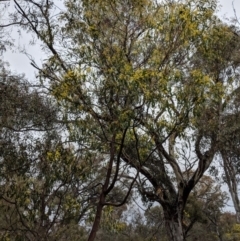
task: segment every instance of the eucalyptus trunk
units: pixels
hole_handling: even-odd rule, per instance
[[[164,212],[165,226],[169,241],[185,241],[185,237],[182,222],[182,208],[183,207],[179,206],[178,207],[165,210]]]

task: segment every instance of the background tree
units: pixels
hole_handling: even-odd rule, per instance
[[[0,26],[0,56],[6,49],[6,47],[10,48],[13,44],[13,39],[12,39],[10,34],[7,28],[8,27],[10,26],[3,24],[3,17],[7,9],[7,7],[9,4],[9,2],[7,1],[0,1],[0,5],[1,9],[0,18],[1,21]]]
[[[240,218],[240,214],[238,194],[238,176],[239,174],[238,169],[239,147],[239,80],[239,66],[240,62],[239,55],[240,48],[239,41],[239,29],[235,26],[227,26],[222,24],[213,29],[212,37],[208,45],[209,50],[213,48],[217,48],[217,53],[214,54],[209,51],[207,52],[208,54],[203,54],[201,49],[198,56],[198,62],[203,61],[205,71],[212,75],[217,82],[220,82],[227,88],[226,95],[222,100],[221,109],[221,116],[220,120],[222,123],[222,127],[223,131],[219,137],[219,143],[218,148],[220,156],[223,162],[224,174],[224,180],[227,184],[232,198],[237,215],[237,221],[239,222]],[[222,34],[225,34],[225,40],[222,44],[218,39],[223,38]],[[226,32],[220,31],[219,26],[226,29]],[[210,113],[205,113],[205,118],[207,118]],[[202,51],[205,53],[205,49]]]
[[[186,232],[187,240],[200,240],[204,238],[206,240],[223,240],[223,234],[222,223],[220,222],[223,210],[228,200],[227,194],[221,191],[221,186],[209,176],[203,176],[200,181],[193,190],[189,197],[184,214],[184,223],[186,226]],[[207,230],[207,232],[203,230]]]
[[[88,221],[90,210],[94,207],[91,201],[93,198],[92,191],[96,183],[89,177],[96,176],[94,166],[89,164],[91,158],[91,163],[94,164],[94,160],[90,156],[86,157],[86,153],[82,147],[81,152],[76,155],[73,147],[66,142],[63,135],[64,130],[59,120],[61,113],[57,109],[54,101],[51,97],[47,97],[41,89],[36,90],[27,82],[23,76],[14,74],[9,71],[5,63],[0,62],[0,98],[1,102],[0,113],[0,183],[1,188],[0,197],[1,220],[0,225],[0,234],[1,240],[68,240],[71,236],[71,240],[79,240],[79,235],[84,241],[86,238],[86,229],[79,225],[80,222]]]

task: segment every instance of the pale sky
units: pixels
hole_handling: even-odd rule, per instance
[[[229,17],[233,17],[234,15],[233,6],[234,4],[234,7],[238,16],[240,17],[240,0],[220,0],[219,2],[221,6],[220,13],[219,17],[224,15],[229,18]]]
[[[34,72],[33,68],[30,64],[30,61],[27,56],[22,55],[24,54],[19,53],[19,51],[15,50],[14,52],[10,51],[8,51],[4,55],[4,60],[10,62],[11,68],[12,70],[18,72],[16,73],[20,73],[27,72],[27,77],[33,79],[34,79]],[[232,4],[233,2],[237,13],[239,17],[239,23],[240,21],[240,0],[219,0],[219,4],[220,8],[219,15],[222,18],[229,18],[227,19],[234,17],[234,13]],[[27,35],[23,33],[22,38],[19,38],[17,31],[15,30],[16,31],[12,31],[12,34],[15,39],[15,44],[20,45],[18,46],[23,47],[25,45],[29,51],[29,53],[34,53],[34,57],[38,62],[45,58],[38,46],[29,46],[29,43],[28,45],[30,39]],[[10,9],[13,8],[13,2],[10,0],[11,1],[10,5]],[[1,4],[0,7],[1,9]]]

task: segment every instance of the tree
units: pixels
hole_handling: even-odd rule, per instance
[[[86,222],[89,217],[89,213],[93,205],[90,201],[94,198],[89,190],[94,190],[96,183],[89,177],[94,175],[96,178],[94,160],[91,158],[92,166],[88,162],[91,157],[86,157],[83,147],[80,154],[76,155],[73,147],[64,140],[63,133],[64,129],[59,120],[61,115],[60,111],[56,109],[55,101],[50,97],[45,95],[41,89],[35,90],[26,80],[24,76],[13,74],[8,70],[6,63],[0,62],[0,98],[1,102],[0,113],[0,181],[1,190],[0,195],[0,240],[69,240],[79,240],[79,236],[82,236],[82,240],[86,240],[87,230],[78,224],[81,222]]]
[[[223,232],[222,227],[222,223],[220,222],[223,211],[225,205],[228,200],[227,194],[221,191],[221,187],[209,176],[204,175],[199,182],[195,187],[189,197],[184,214],[184,223],[186,226],[186,235],[188,238],[188,240],[202,240],[200,239],[209,240],[217,240],[222,241]]]
[[[185,228],[185,232],[186,240],[190,241],[195,240],[227,240],[231,237],[237,237],[237,227],[234,226],[233,215],[231,215],[231,220],[227,221],[228,214],[223,212],[223,209],[228,199],[226,193],[221,191],[220,186],[216,181],[209,176],[204,176],[194,188],[189,197],[184,211],[183,220],[183,225]],[[110,240],[113,235],[115,240],[129,241],[132,240],[150,240],[158,241],[168,240],[166,234],[166,230],[164,226],[164,218],[162,206],[149,205],[149,203],[145,206],[146,210],[136,208],[132,199],[124,211],[118,208],[108,208],[108,210],[103,216],[100,229],[95,240]]]
[[[237,222],[240,223],[240,205],[238,188],[239,180],[239,158],[240,154],[239,147],[239,136],[240,132],[239,119],[239,109],[240,97],[239,86],[231,94],[228,101],[226,101],[226,106],[227,104],[226,110],[227,114],[225,116],[223,120],[225,122],[225,126],[226,132],[225,130],[220,151],[220,158],[222,159],[224,171],[223,179],[227,183],[232,199],[236,213]],[[238,43],[238,48],[234,57],[232,60],[239,63],[239,59],[237,55],[239,52],[240,47]],[[239,36],[235,37],[237,42],[239,41]],[[236,79],[237,81],[239,78],[239,73]]]
[[[6,3],[5,3],[2,1],[0,1],[1,11],[0,17],[1,21],[0,28],[0,55],[2,55],[2,53],[6,50],[6,46],[8,46],[8,47],[12,45],[12,38],[9,36],[11,36],[8,31],[5,30],[7,29],[3,27],[8,27],[3,24],[2,25],[3,19],[3,17],[5,13],[6,7]]]
[[[228,67],[233,65],[226,54],[234,50],[229,44],[234,36],[227,26],[219,21],[214,14],[218,2],[212,1],[187,0],[178,2],[166,1],[157,2],[149,0],[133,1],[86,0],[78,1],[65,1],[65,9],[55,14],[56,9],[53,1],[40,1],[29,0],[24,2],[15,1],[17,12],[15,16],[26,30],[32,32],[41,40],[48,57],[43,66],[32,65],[39,70],[39,77],[44,85],[57,100],[61,108],[65,110],[64,119],[70,133],[70,140],[77,145],[87,147],[88,155],[96,157],[100,164],[107,167],[105,180],[100,183],[101,189],[98,199],[96,217],[88,240],[94,240],[100,224],[103,208],[108,205],[119,206],[125,203],[134,184],[138,186],[139,192],[144,199],[161,204],[169,239],[173,241],[181,241],[186,239],[183,223],[183,216],[189,195],[211,164],[222,143],[222,130],[225,125],[222,117],[226,110],[223,102],[228,98],[230,87],[237,88],[231,82],[231,78],[224,78],[222,74],[227,73]],[[119,184],[125,192],[125,197],[120,201],[112,203],[107,201],[109,195]],[[132,183],[128,184],[123,180],[127,174]],[[195,170],[188,176],[183,174],[191,170]]]
[[[220,52],[221,46],[219,46],[220,42],[212,38],[210,48],[216,47],[219,51],[215,57],[210,57],[204,58],[205,66],[206,71],[211,72],[216,80],[223,82],[227,89],[225,98],[222,101],[222,111],[221,116],[222,128],[223,130],[221,135],[219,135],[219,142],[218,149],[219,157],[222,159],[224,172],[224,180],[227,184],[232,198],[237,215],[237,222],[240,222],[240,208],[238,194],[238,177],[239,173],[238,169],[239,165],[239,133],[240,128],[239,123],[239,91],[239,86],[238,82],[239,78],[239,66],[240,62],[239,55],[240,48],[239,41],[239,29],[234,26],[225,26],[227,29],[227,33],[232,37],[225,39],[225,46]],[[213,34],[216,35],[216,28]]]

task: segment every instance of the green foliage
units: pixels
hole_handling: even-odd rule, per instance
[[[87,158],[83,158],[84,152],[82,150],[82,157],[76,155],[74,149],[71,145],[63,143],[63,138],[55,131],[62,129],[61,125],[57,124],[58,114],[54,105],[54,101],[30,89],[30,85],[20,76],[11,75],[1,61],[1,79],[0,96],[1,100],[0,133],[0,181],[1,191],[0,208],[1,212],[0,217],[0,240],[47,240],[66,240],[67,236],[75,240],[82,236],[86,235],[86,231],[79,226],[90,205],[89,200],[91,195],[85,192],[86,185],[89,185],[88,181],[92,171]],[[74,226],[75,231],[70,233]]]
[[[229,137],[232,132],[229,110],[233,102],[232,93],[238,92],[239,84],[232,79],[237,79],[239,62],[236,56],[230,53],[239,51],[238,41],[231,27],[216,18],[217,1],[213,0],[154,1],[148,0],[101,0],[64,1],[65,7],[62,11],[55,8],[54,1],[39,2],[31,0],[20,3],[15,2],[17,10],[14,21],[19,20],[23,28],[33,33],[41,40],[43,48],[47,54],[42,67],[35,66],[39,72],[40,84],[57,103],[57,123],[63,123],[64,136],[56,134],[57,124],[53,121],[54,131],[46,131],[40,144],[35,142],[22,161],[28,163],[26,170],[19,174],[4,177],[5,192],[21,206],[24,218],[52,222],[50,217],[54,212],[61,224],[73,223],[74,228],[81,219],[78,215],[88,213],[85,224],[92,220],[93,212],[98,210],[97,221],[103,210],[102,227],[111,232],[126,231],[128,224],[116,221],[112,222],[115,210],[109,206],[120,206],[126,202],[132,188],[136,187],[145,201],[156,202],[162,206],[169,239],[184,239],[186,235],[185,220],[190,227],[197,219],[200,226],[206,222],[207,211],[220,214],[219,209],[225,196],[204,175],[223,145],[223,136]],[[45,122],[44,116],[31,116],[28,110],[23,119],[38,126]],[[214,189],[216,200],[205,203],[195,198],[199,194],[208,197],[206,192]],[[29,161],[28,154],[34,151],[33,162]],[[204,178],[208,183],[207,187],[199,185]],[[9,124],[12,120],[12,111],[5,122]],[[8,170],[7,162],[4,161],[2,170]],[[16,153],[24,153],[19,144]],[[206,209],[199,211],[201,204],[206,204]],[[45,202],[45,211],[41,210],[41,202]],[[156,239],[147,235],[145,239]],[[37,111],[32,105],[29,110]],[[137,227],[147,227],[143,223]],[[34,174],[30,179],[29,173]]]

